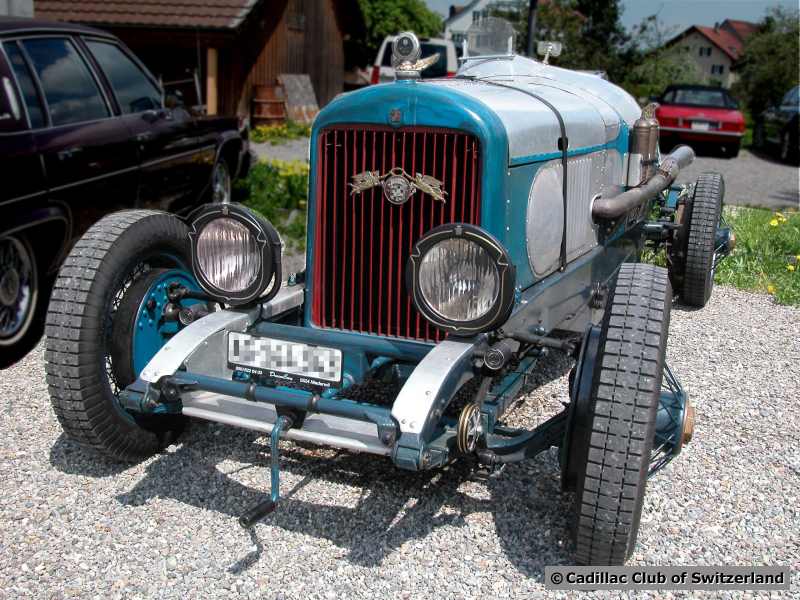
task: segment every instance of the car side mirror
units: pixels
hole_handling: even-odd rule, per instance
[[[164,104],[166,108],[171,109],[179,108],[184,106],[183,94],[178,90],[175,91],[167,94],[165,96]]]

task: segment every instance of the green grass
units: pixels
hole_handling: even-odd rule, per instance
[[[737,242],[735,251],[720,264],[714,281],[742,289],[770,293],[778,304],[800,306],[800,213],[793,211],[773,212],[769,210],[739,207],[726,207],[725,218],[736,234]]]

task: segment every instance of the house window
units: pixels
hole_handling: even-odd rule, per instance
[[[725,69],[724,65],[712,65],[711,70],[711,74],[714,75],[720,75],[724,74],[724,69]]]
[[[700,47],[699,50],[699,56],[703,57],[705,56],[706,57],[711,56],[712,48],[710,47]]]

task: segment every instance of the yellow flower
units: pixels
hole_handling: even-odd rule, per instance
[[[774,218],[768,223],[773,227],[777,227],[779,224],[779,223],[778,219]]]
[[[796,268],[795,265],[791,264],[787,264],[786,267],[786,269],[790,272],[794,272]]]
[[[771,284],[768,284],[767,286],[767,290],[769,294],[774,294],[776,290],[775,286]]]
[[[795,258],[797,262],[800,262],[800,254],[798,255],[796,255]]]
[[[777,212],[776,211],[775,216],[781,219],[785,219],[786,218],[781,212]]]

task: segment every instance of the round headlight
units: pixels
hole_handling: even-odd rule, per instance
[[[233,219],[224,217],[213,220],[200,231],[197,240],[197,251],[198,265],[204,276],[215,288],[227,292],[242,292],[254,283],[262,267],[261,250],[255,238],[245,226]]]
[[[496,328],[506,319],[513,303],[515,271],[504,248],[496,239],[478,227],[465,224],[449,224],[434,229],[417,242],[410,256],[407,274],[407,284],[417,309],[432,323],[440,328],[466,335]]]
[[[190,238],[192,245],[193,271],[196,278],[205,291],[211,296],[232,305],[242,305],[257,299],[277,275],[277,283],[273,290],[280,285],[280,238],[270,223],[244,206],[228,204],[210,204],[202,207],[190,216]]]
[[[462,238],[452,238],[440,242],[431,247],[422,258],[419,269],[419,281],[420,291],[427,305],[440,316],[453,321],[472,321],[486,315],[495,304],[499,291],[500,278],[497,266],[488,252],[475,242]]]

